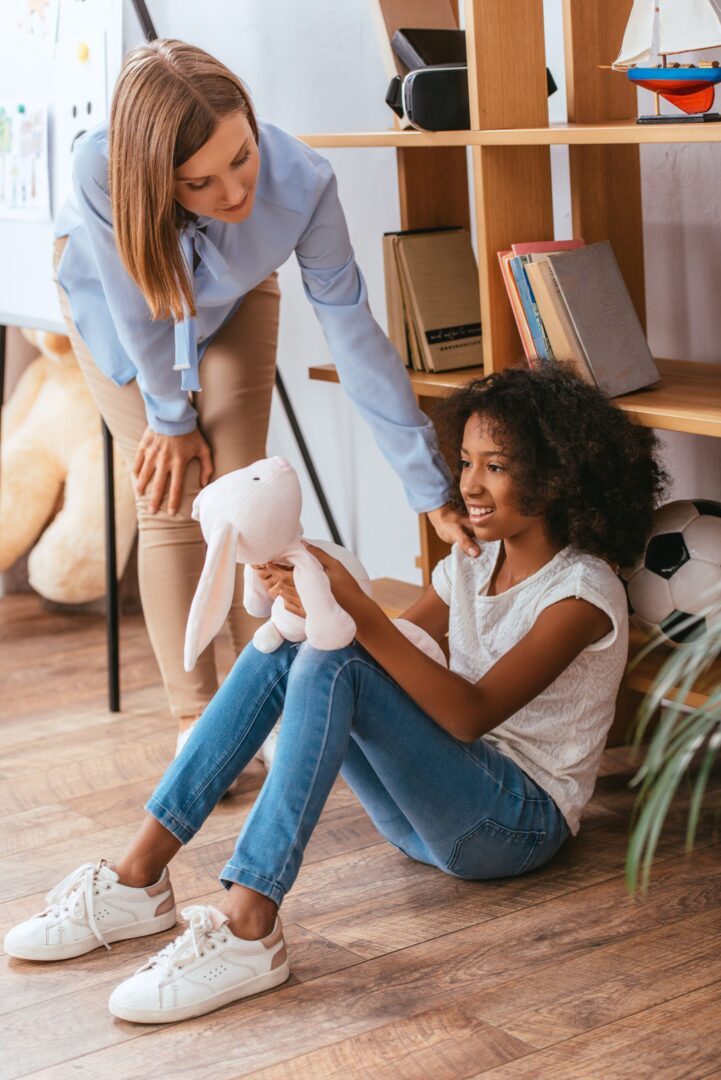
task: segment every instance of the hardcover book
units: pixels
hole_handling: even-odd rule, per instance
[[[425,370],[435,372],[482,365],[482,349],[478,273],[468,230],[459,229],[433,233],[400,235],[395,238],[402,284],[409,301],[411,318],[415,326],[417,341]]]
[[[571,251],[547,255],[547,262],[551,269],[590,369],[599,388],[610,397],[646,387],[658,381],[660,377],[639,320],[609,242],[605,241]]]

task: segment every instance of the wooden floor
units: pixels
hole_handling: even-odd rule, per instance
[[[297,884],[283,908],[294,974],[284,988],[194,1021],[168,1027],[138,1026],[114,1020],[105,1006],[112,987],[173,935],[125,943],[61,965],[0,960],[0,1077],[71,1078],[233,1078],[454,1080],[482,1076],[502,1080],[721,1077],[721,864],[718,837],[709,823],[690,859],[682,854],[683,799],[675,805],[658,853],[651,893],[642,901],[627,898],[622,877],[631,796],[626,785],[633,771],[626,750],[606,751],[604,771],[580,835],[545,869],[522,878],[490,883],[463,882],[411,862],[382,841],[342,783],[335,789],[311,843]],[[0,599],[0,929],[42,908],[47,889],[82,861],[116,857],[132,835],[141,804],[171,756],[175,737],[140,618],[126,620],[123,631],[123,713],[113,716],[105,708],[104,636],[101,619],[44,615],[33,597]],[[257,768],[246,776],[242,793],[221,803],[198,838],[181,852],[172,872],[180,904],[217,897],[216,877],[264,776]]]

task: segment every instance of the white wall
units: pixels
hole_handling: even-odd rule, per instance
[[[386,82],[365,0],[242,0],[148,0],[159,34],[184,38],[215,53],[246,80],[261,115],[293,132],[375,130],[390,126],[390,114],[383,102]],[[307,365],[328,360],[328,352],[314,316],[303,296],[295,260],[280,271],[283,293],[279,361],[344,538],[375,575],[419,581],[415,560],[418,550],[417,522],[407,505],[399,482],[377,451],[369,434],[338,387],[308,381]],[[721,308],[715,301],[721,258],[719,244],[721,194],[716,178],[719,147],[644,147],[643,171],[649,336],[656,355],[718,360],[721,331]],[[399,227],[394,151],[345,149],[326,152],[335,167],[357,257],[367,279],[372,308],[383,326],[385,318],[381,232]],[[674,495],[721,498],[721,440],[677,435],[664,437],[670,466],[677,477]],[[546,0],[547,59],[561,90],[551,99],[551,119],[565,119],[561,0]],[[553,148],[554,204],[557,236],[569,236],[567,151]],[[270,450],[301,464],[278,403],[271,424]],[[304,523],[309,535],[327,536],[323,521],[307,483]],[[127,46],[139,41],[131,11],[127,12]]]

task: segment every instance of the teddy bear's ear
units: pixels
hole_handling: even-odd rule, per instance
[[[212,531],[203,569],[190,610],[186,630],[184,654],[184,666],[186,671],[191,671],[194,667],[198,657],[222,627],[231,605],[235,588],[236,560],[238,533],[233,525],[226,521],[216,521]]]

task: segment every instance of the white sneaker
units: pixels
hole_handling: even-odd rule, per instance
[[[272,933],[263,939],[250,941],[238,938],[229,930],[227,916],[212,906],[195,905],[181,911],[189,925],[185,933],[148,960],[135,974],[116,988],[110,997],[109,1008],[112,1014],[122,1019],[142,1023],[176,1022],[205,1014],[237,1000],[272,988],[287,980],[290,973],[281,922],[278,916]]]
[[[4,941],[4,949],[11,956],[25,960],[52,961],[73,958],[118,941],[150,935],[173,927],[176,922],[175,900],[167,869],[156,884],[143,889],[120,885],[117,874],[102,860],[96,866],[87,862],[65,878],[47,896],[48,909],[9,930]]]

